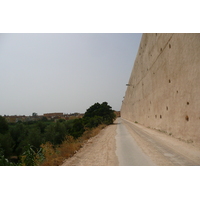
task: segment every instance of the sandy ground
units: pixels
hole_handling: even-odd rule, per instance
[[[68,159],[64,162],[62,166],[117,166],[121,165],[119,154],[124,155],[124,158],[132,154],[132,151],[142,151],[147,158],[151,160],[153,164],[149,165],[164,166],[200,166],[200,147],[196,145],[189,143],[184,142],[165,134],[155,130],[147,128],[143,126],[118,118],[113,125],[111,125],[103,129],[99,134],[94,137],[89,139],[79,151],[72,157]],[[124,140],[128,133],[133,139],[135,144],[136,144],[131,152],[124,151],[127,145],[125,144],[121,148],[118,144],[117,140]],[[134,154],[137,156],[131,156],[136,160],[140,159],[136,165],[144,166],[144,162],[140,162],[141,158],[137,158],[139,154]],[[122,138],[118,139],[120,127],[125,127],[121,131]],[[134,165],[132,161],[131,165]],[[125,135],[125,131],[127,134]]]
[[[117,124],[113,123],[115,124],[108,126],[102,130],[99,134],[94,137],[89,139],[87,143],[84,144],[83,148],[82,148],[72,157],[68,159],[64,162],[62,166],[114,166],[118,165],[118,159],[115,153],[116,149],[116,143],[115,139]]]

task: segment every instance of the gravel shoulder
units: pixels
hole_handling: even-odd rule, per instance
[[[62,165],[63,166],[117,166],[118,164],[118,159],[115,152],[116,150],[116,143],[115,139],[117,124],[115,123],[113,124],[108,126],[100,131],[100,133],[93,137],[89,139],[79,151],[72,157],[67,159]]]

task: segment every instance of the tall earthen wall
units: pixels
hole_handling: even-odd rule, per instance
[[[124,99],[122,103],[121,112],[122,118],[129,120],[133,122],[137,122],[147,127],[153,128],[157,129],[184,140],[190,142],[200,143],[200,34],[177,34],[155,34],[143,34],[138,52],[130,78]]]

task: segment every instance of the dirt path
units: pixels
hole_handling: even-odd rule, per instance
[[[116,149],[116,143],[115,139],[117,124],[113,123],[115,124],[108,126],[102,130],[99,134],[94,137],[89,139],[87,143],[72,157],[68,159],[64,162],[62,166],[114,166],[118,165],[118,161],[117,157],[115,153]]]

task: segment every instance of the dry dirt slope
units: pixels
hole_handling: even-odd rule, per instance
[[[117,157],[115,153],[116,147],[116,143],[115,139],[117,124],[115,123],[112,125],[108,126],[102,130],[99,134],[94,137],[89,139],[87,143],[72,157],[68,159],[64,162],[62,166],[114,166],[118,165],[118,161]]]

